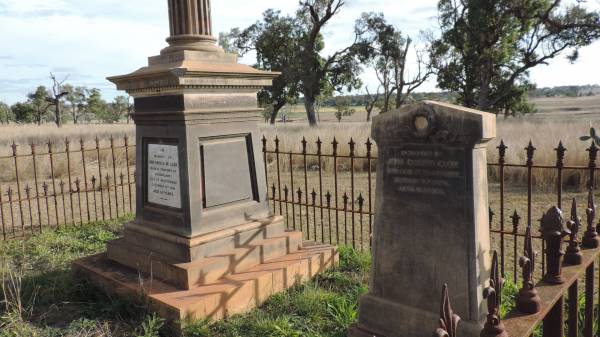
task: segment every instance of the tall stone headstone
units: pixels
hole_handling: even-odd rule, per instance
[[[337,257],[337,250],[328,246],[303,247],[302,233],[285,231],[282,217],[274,216],[269,211],[264,167],[257,122],[262,120],[261,111],[257,106],[257,92],[272,83],[277,73],[258,70],[237,62],[237,55],[225,53],[216,43],[211,30],[210,0],[168,0],[171,35],[167,40],[169,44],[158,56],[150,57],[148,65],[130,74],[108,78],[121,90],[127,91],[135,100],[136,146],[136,219],[125,226],[124,238],[109,243],[107,253],[77,261],[74,267],[94,282],[110,290],[148,295],[156,310],[174,321],[186,318],[219,318],[229,314],[242,312],[262,303],[267,297],[334,264]],[[152,282],[140,283],[139,273]]]
[[[429,336],[435,329],[439,316],[439,290],[446,282],[453,295],[452,302],[456,313],[463,319],[461,336],[478,336],[487,312],[482,293],[489,277],[490,241],[488,218],[488,194],[486,143],[496,136],[496,119],[492,114],[436,102],[421,102],[374,118],[372,134],[379,148],[375,213],[372,282],[369,293],[361,299],[359,323],[350,329],[349,337],[402,337]]]

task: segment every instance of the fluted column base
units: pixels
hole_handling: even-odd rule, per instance
[[[170,46],[162,50],[161,54],[176,52],[185,50],[224,53],[224,50],[216,44],[217,40],[215,37],[206,35],[177,35],[177,36],[168,37],[167,41]]]

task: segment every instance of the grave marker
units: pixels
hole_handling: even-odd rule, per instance
[[[437,102],[421,102],[377,117],[373,121],[373,136],[379,147],[379,161],[376,191],[372,282],[369,293],[361,299],[359,323],[350,329],[349,337],[400,337],[427,336],[434,330],[438,315],[439,290],[446,282],[453,291],[453,309],[463,319],[462,330],[469,331],[464,336],[478,335],[487,312],[482,295],[485,282],[489,277],[490,243],[488,216],[486,142],[495,137],[495,115]]]

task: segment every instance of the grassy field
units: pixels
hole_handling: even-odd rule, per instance
[[[0,243],[0,273],[3,281],[0,293],[0,337],[168,337],[173,336],[165,321],[150,312],[143,301],[133,301],[113,297],[74,277],[69,264],[75,259],[104,251],[106,242],[121,235],[122,223],[130,218],[124,218],[114,222],[94,223],[86,226],[66,228],[55,231],[48,231],[26,241],[17,240]],[[272,297],[262,307],[243,315],[237,315],[221,321],[189,321],[183,332],[184,337],[344,337],[347,328],[358,319],[358,298],[367,292],[371,266],[371,255],[346,247],[341,247],[341,258],[339,266],[322,274],[313,280]],[[518,287],[511,281],[509,270],[503,294],[502,314],[505,315],[513,309]],[[580,299],[580,317],[583,317],[583,303]],[[534,336],[542,336],[539,329]]]
[[[4,284],[0,297],[0,337],[49,337],[59,336],[80,337],[137,336],[141,337],[170,336],[164,322],[150,313],[144,305],[110,297],[73,277],[70,264],[73,259],[105,251],[105,242],[120,236],[121,224],[126,218],[114,222],[93,224],[82,227],[65,228],[57,231],[48,231],[27,241],[10,241],[0,244],[0,272]],[[357,298],[367,291],[370,263],[370,256],[343,247],[340,266],[334,270],[328,271],[309,283],[298,286],[285,293],[274,296],[262,307],[246,315],[236,316],[221,322],[193,322],[185,329],[184,337],[265,337],[312,336],[343,337],[348,326],[357,319]]]

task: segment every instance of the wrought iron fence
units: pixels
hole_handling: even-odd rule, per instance
[[[67,225],[80,225],[93,221],[115,219],[135,210],[135,145],[130,143],[127,137],[118,140],[111,137],[107,139],[96,139],[87,142],[82,139],[77,140],[77,147],[70,138],[58,143],[48,141],[40,152],[41,146],[34,144],[22,146],[13,143],[5,154],[0,156],[0,238],[4,240],[13,238],[26,237],[41,231],[45,228],[55,228]]]
[[[284,144],[277,135],[270,140],[263,136],[262,141],[265,167],[269,189],[269,198],[272,209],[275,213],[284,216],[289,229],[302,230],[306,239],[326,243],[349,245],[361,249],[369,249],[372,243],[371,236],[373,225],[376,169],[378,161],[376,145],[369,138],[360,143],[351,138],[347,143],[341,143],[335,138],[325,141],[320,138],[309,142],[305,137],[294,144]],[[587,150],[588,166],[565,165],[566,149],[560,141],[554,152],[555,163],[549,164],[536,164],[536,147],[531,142],[521,150],[527,159],[521,163],[510,163],[506,160],[509,149],[502,140],[497,148],[498,160],[488,164],[488,175],[490,182],[490,229],[494,247],[498,249],[502,275],[511,274],[514,282],[518,281],[518,257],[521,245],[519,238],[525,237],[525,229],[529,224],[538,229],[536,222],[548,205],[557,205],[562,208],[566,195],[577,197],[585,196],[589,187],[597,188],[595,176],[599,148],[593,142]],[[545,250],[545,242],[539,234],[533,234],[534,244],[539,252]],[[539,177],[551,173],[551,186],[541,184]],[[577,176],[576,183],[571,179],[565,179],[566,174],[570,177]],[[544,257],[541,265],[545,265]],[[546,272],[543,266],[541,272]]]

